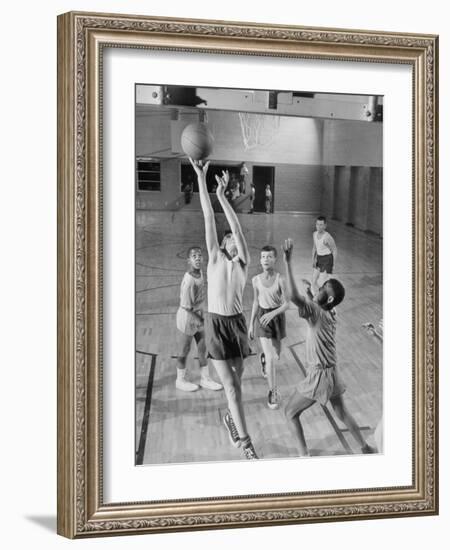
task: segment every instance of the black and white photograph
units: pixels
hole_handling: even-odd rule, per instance
[[[313,460],[323,456],[383,454],[383,97],[302,90],[272,90],[176,86],[150,82],[135,85],[135,465],[144,465],[299,458]]]

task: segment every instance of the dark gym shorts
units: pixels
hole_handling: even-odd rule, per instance
[[[286,337],[286,321],[284,313],[278,315],[273,319],[270,322],[266,327],[262,326],[260,322],[260,318],[266,313],[273,311],[278,308],[270,309],[265,309],[258,305],[258,309],[255,324],[255,335],[258,337],[263,337],[273,339],[280,341]]]
[[[332,253],[327,255],[317,255],[316,265],[313,267],[318,268],[320,272],[326,272],[330,274],[332,274],[333,270],[333,257]]]
[[[208,312],[205,316],[205,340],[208,357],[218,360],[232,359],[238,357],[245,358],[250,355],[250,348],[248,342],[247,326],[245,318],[242,313],[230,316],[225,316],[218,314]]]

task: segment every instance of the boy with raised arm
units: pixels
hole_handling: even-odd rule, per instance
[[[229,409],[222,418],[233,446],[242,448],[244,455],[247,459],[258,459],[247,429],[242,400],[241,380],[244,366],[244,360],[250,353],[242,301],[244,288],[247,278],[250,258],[248,248],[237,216],[224,195],[229,181],[229,171],[222,172],[222,177],[216,176],[217,186],[216,194],[231,230],[224,238],[220,246],[218,240],[214,215],[206,184],[206,176],[209,164],[189,159],[198,177],[200,201],[204,217],[206,242],[209,259],[207,268],[208,284],[208,311],[205,317],[205,331],[206,349],[224,387]]]
[[[329,279],[320,288],[314,297],[307,290],[306,295],[300,295],[293,277],[291,261],[293,248],[293,240],[287,239],[283,247],[286,270],[287,291],[291,301],[298,307],[299,315],[307,321],[306,352],[307,375],[297,386],[286,403],[285,414],[290,427],[298,442],[301,456],[309,455],[300,418],[302,413],[318,400],[324,406],[329,400],[337,416],[348,428],[361,448],[362,453],[367,454],[377,452],[364,439],[355,420],[346,407],[343,397],[345,386],[340,379],[338,374],[336,352],[336,316],[335,307],[341,303],[345,294],[345,290],[342,284],[336,279]]]

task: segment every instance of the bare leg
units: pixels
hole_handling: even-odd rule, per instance
[[[176,386],[178,390],[191,392],[198,390],[199,386],[190,382],[185,379],[186,371],[186,361],[191,347],[192,337],[182,333],[181,341],[179,350],[180,349],[177,360],[177,369]]]
[[[240,439],[246,438],[248,434],[242,401],[241,380],[243,369],[243,361],[240,357],[228,360],[219,360],[211,359],[220,379],[225,391],[226,396],[229,409],[239,435]]]
[[[266,369],[267,379],[269,390],[273,391],[276,385],[275,380],[275,371],[274,362],[277,357],[275,357],[276,353],[274,349],[273,350],[272,340],[264,337],[260,337],[260,341],[265,357],[265,365]]]
[[[207,365],[206,349],[204,332],[203,331],[199,333],[199,337],[197,338],[196,339],[198,355],[199,365],[201,367],[203,367]]]
[[[186,364],[187,357],[190,351],[192,339],[192,337],[182,333],[181,335],[181,339],[178,356],[177,361],[177,369],[185,370]]]
[[[367,444],[363,437],[355,420],[348,410],[343,400],[342,396],[336,396],[338,397],[331,398],[330,401],[337,416],[348,428],[360,447],[365,447]]]
[[[198,354],[200,371],[200,387],[211,390],[216,391],[223,389],[221,384],[218,383],[210,377],[208,362],[206,355],[206,348],[204,332],[200,331],[195,337],[197,345]]]
[[[307,409],[316,402],[300,394],[296,388],[289,398],[285,406],[285,416],[288,422],[289,427],[294,436],[295,436],[300,447],[300,456],[309,456],[309,454],[305,439],[302,425],[300,421],[300,416],[303,411]]]
[[[279,406],[279,397],[277,392],[276,375],[276,361],[279,360],[281,349],[281,342],[273,338],[271,339],[262,337],[260,340],[265,356],[265,366],[267,377],[268,386],[270,391],[268,398],[268,405],[270,409],[277,409]]]

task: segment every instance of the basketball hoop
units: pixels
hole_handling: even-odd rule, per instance
[[[280,122],[280,117],[278,116],[244,112],[238,112],[239,116],[244,146],[246,150],[254,149],[259,146],[267,146],[272,142],[279,128]]]

